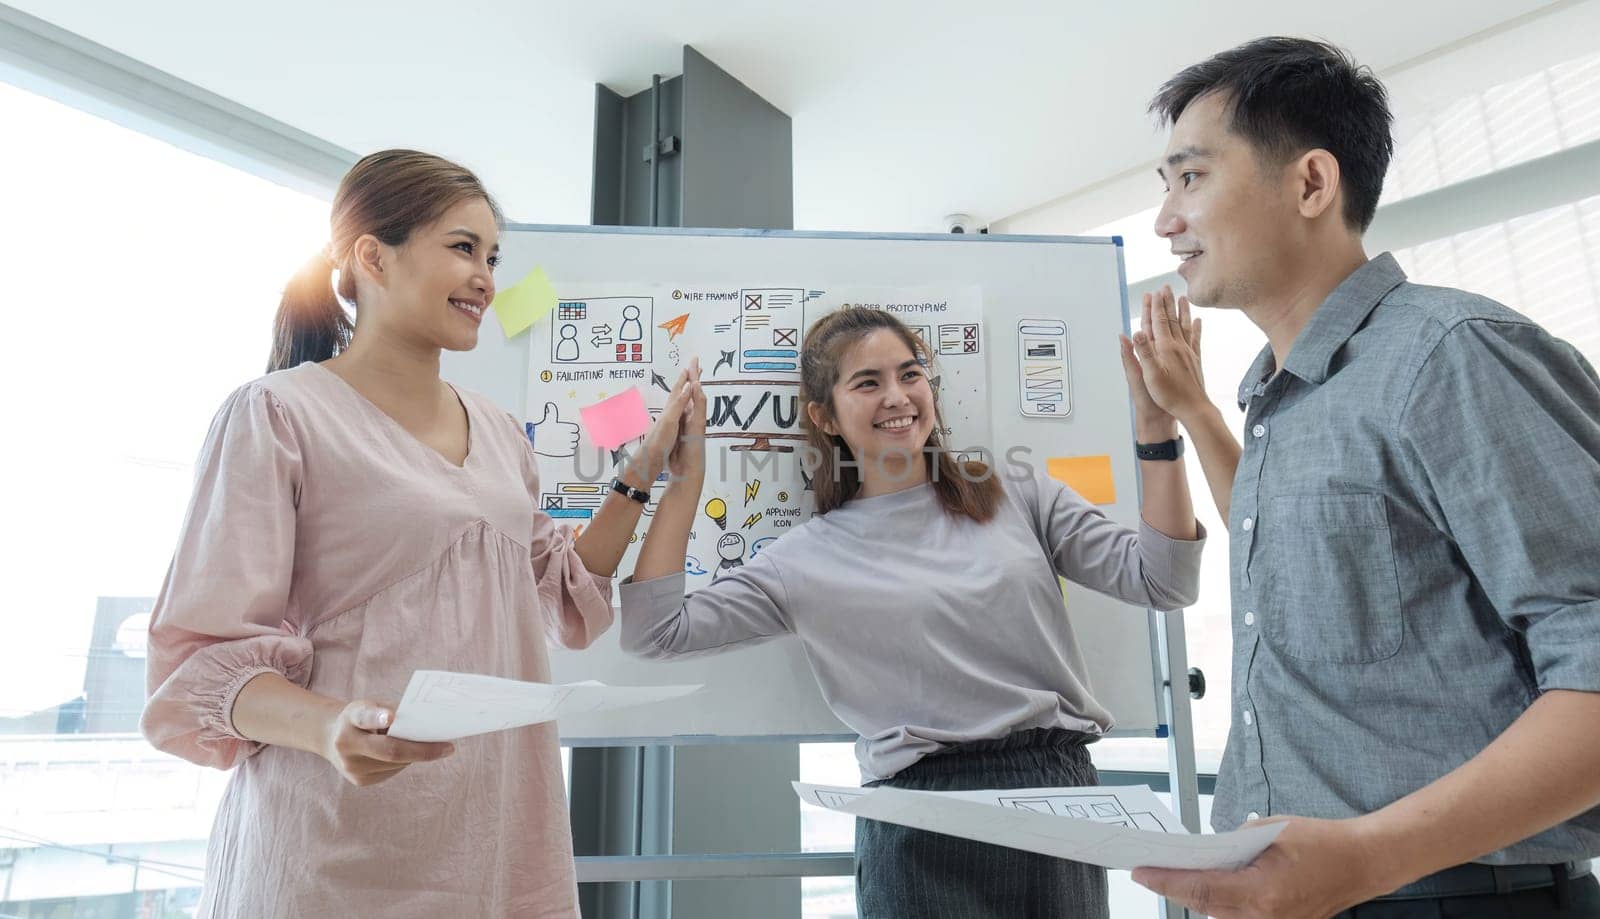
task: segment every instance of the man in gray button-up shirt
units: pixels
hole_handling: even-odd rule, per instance
[[[1388,253],[1368,261],[1360,239],[1375,209],[1392,144],[1383,87],[1336,49],[1306,41],[1268,38],[1217,56],[1172,78],[1151,107],[1174,127],[1160,172],[1169,189],[1156,228],[1185,259],[1180,269],[1195,304],[1241,309],[1270,340],[1238,390],[1246,416],[1242,453],[1199,384],[1199,361],[1180,333],[1188,308],[1164,295],[1136,346],[1150,394],[1188,429],[1229,527],[1233,613],[1233,720],[1212,814],[1218,830],[1272,815],[1294,815],[1276,844],[1243,872],[1138,871],[1135,880],[1217,916],[1325,916],[1380,896],[1412,899],[1358,908],[1349,915],[1600,916],[1600,891],[1586,863],[1600,848],[1600,382],[1578,351],[1505,306],[1463,291],[1411,284]]]

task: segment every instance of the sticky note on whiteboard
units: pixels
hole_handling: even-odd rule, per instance
[[[1048,458],[1047,463],[1048,474],[1053,478],[1066,484],[1090,503],[1098,505],[1108,505],[1117,502],[1110,457],[1106,455],[1086,456]]]
[[[622,393],[595,404],[580,409],[580,418],[592,441],[603,449],[614,450],[623,444],[646,433],[652,421],[641,394],[636,387],[631,387]]]
[[[1020,319],[1017,326],[1018,368],[1018,395],[1020,412],[1024,417],[1043,418],[1066,418],[1071,412],[1070,376],[1068,358],[1067,326],[1058,319]]]
[[[529,274],[516,284],[498,293],[492,303],[492,308],[500,322],[506,338],[512,338],[524,331],[556,307],[557,297],[544,269],[536,266]]]

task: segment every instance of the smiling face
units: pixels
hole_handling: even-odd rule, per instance
[[[356,255],[361,268],[367,269],[369,282],[381,287],[383,308],[364,316],[358,310],[358,320],[381,325],[383,333],[395,335],[424,346],[456,351],[471,350],[477,344],[479,327],[496,290],[492,271],[499,261],[499,226],[486,199],[469,197],[448,209],[438,220],[417,229],[401,246],[389,247],[368,236],[357,242]]]
[[[1167,189],[1154,228],[1183,259],[1177,272],[1186,281],[1188,298],[1197,305],[1247,309],[1279,286],[1286,267],[1299,262],[1292,250],[1301,235],[1292,170],[1263,163],[1251,143],[1228,128],[1230,112],[1223,96],[1215,93],[1200,97],[1186,107],[1174,125],[1158,171]]]
[[[903,338],[890,329],[880,328],[872,331],[844,351],[838,365],[838,378],[831,390],[832,417],[819,417],[823,410],[813,405],[813,423],[828,433],[842,437],[870,481],[877,470],[904,468],[903,461],[896,463],[892,459],[920,454],[936,425],[933,393],[927,374]],[[924,464],[917,462],[913,471],[922,469]]]

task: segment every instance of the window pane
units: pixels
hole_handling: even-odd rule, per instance
[[[852,786],[860,785],[860,774],[852,743],[809,743],[800,745],[800,781],[807,783]],[[801,804],[801,852],[852,852],[854,848],[854,818],[844,814]],[[855,916],[854,878],[850,876],[802,878],[802,915],[807,919],[841,919]]]
[[[1400,127],[1399,138],[1381,203],[1393,202],[1600,139],[1600,53],[1551,66],[1540,72],[1454,101]]]
[[[1600,195],[1587,199],[1394,253],[1413,281],[1426,284],[1459,287],[1493,298],[1543,325],[1546,329],[1576,346],[1593,363],[1600,363]]]
[[[0,915],[177,915],[195,903],[207,835],[227,776],[157,753],[136,733],[144,692],[144,637],[151,601],[161,585],[188,498],[194,459],[214,412],[231,389],[263,372],[273,312],[282,283],[327,237],[327,204],[0,82],[0,116],[8,141],[1,146],[0,301],[10,306],[14,339],[0,368],[11,447],[0,455],[0,476],[10,483],[0,554],[8,593],[0,655]]]

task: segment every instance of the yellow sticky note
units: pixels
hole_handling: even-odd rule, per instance
[[[1048,458],[1047,469],[1051,477],[1066,484],[1092,504],[1101,505],[1116,503],[1116,496],[1111,461],[1108,455]]]
[[[496,295],[491,305],[508,339],[523,332],[554,309],[557,304],[557,295],[542,267],[536,267],[518,283]]]

